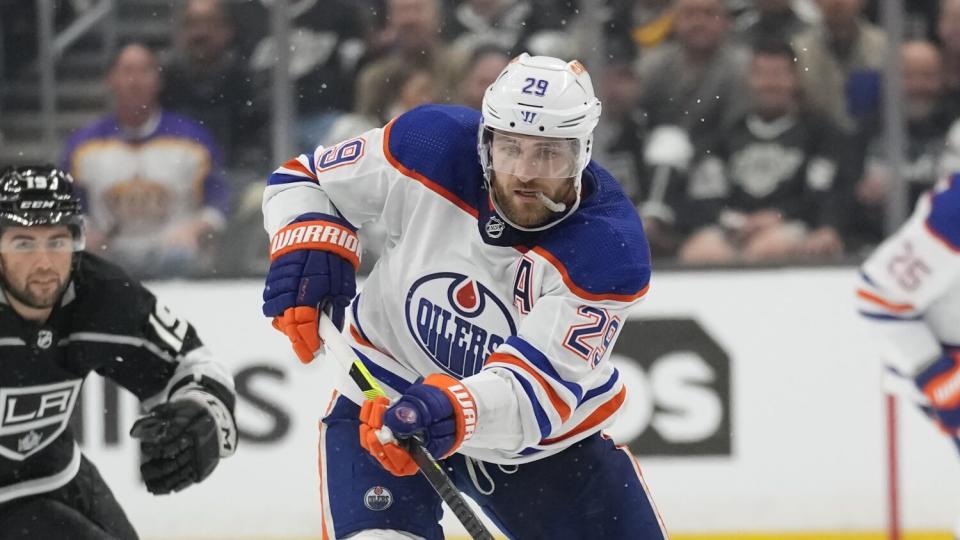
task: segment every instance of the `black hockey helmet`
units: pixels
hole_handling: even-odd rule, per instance
[[[84,222],[80,201],[74,189],[74,181],[68,173],[50,165],[32,165],[28,166],[7,167],[0,174],[0,227],[24,227],[54,225],[65,225],[71,230],[75,241],[75,250],[82,250],[84,241]]]

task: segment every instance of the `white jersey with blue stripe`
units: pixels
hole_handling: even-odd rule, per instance
[[[615,180],[594,162],[583,172],[584,196],[579,210],[552,228],[539,233],[524,233],[508,227],[492,211],[477,153],[478,112],[463,107],[432,105],[413,109],[382,128],[289,161],[271,176],[264,197],[265,226],[270,236],[302,214],[321,212],[339,215],[358,227],[380,218],[386,230],[385,248],[354,303],[348,332],[366,365],[394,399],[418,377],[439,371],[463,380],[478,404],[476,433],[461,447],[461,453],[495,463],[519,463],[548,456],[610,425],[626,396],[623,381],[608,358],[628,310],[646,294],[650,275],[649,251],[638,216]],[[359,404],[363,397],[345,377],[338,389]]]
[[[885,362],[898,373],[912,377],[918,370],[947,351],[960,349],[960,227],[960,173],[940,182],[931,191],[920,198],[910,219],[894,234],[880,245],[862,266],[860,288],[857,293],[860,311],[880,338]]]

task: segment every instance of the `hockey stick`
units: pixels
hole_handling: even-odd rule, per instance
[[[474,540],[493,540],[493,537],[456,488],[433,456],[425,449],[417,438],[410,438],[403,441],[420,471],[442,499],[451,509]],[[357,356],[350,345],[325,313],[321,313],[319,320],[319,334],[325,345],[327,353],[334,358],[348,373],[350,377],[367,399],[373,399],[386,394]],[[389,439],[393,438],[392,434],[388,434]]]

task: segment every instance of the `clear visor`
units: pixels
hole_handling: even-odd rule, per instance
[[[498,173],[529,179],[563,180],[575,177],[579,169],[579,141],[575,139],[565,139],[509,134],[484,127],[484,144],[488,147],[489,167]]]
[[[85,238],[83,234],[77,234],[73,231],[66,231],[52,235],[41,235],[29,233],[22,233],[15,231],[8,231],[0,237],[0,253],[28,255],[42,252],[53,253],[71,253],[81,251],[85,248]]]

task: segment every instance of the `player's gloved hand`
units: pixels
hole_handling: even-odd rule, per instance
[[[422,381],[413,385],[391,406],[386,398],[365,401],[360,414],[360,434],[361,444],[385,469],[398,476],[414,475],[418,468],[407,451],[395,439],[391,440],[390,434],[403,440],[416,436],[431,455],[442,459],[454,453],[474,432],[477,417],[475,399],[459,380],[443,374],[432,374]]]
[[[416,474],[418,467],[410,455],[384,426],[383,418],[390,405],[387,397],[380,396],[374,399],[365,401],[360,411],[360,425],[359,429],[361,446],[366,450],[387,470],[396,476],[408,476]]]
[[[271,265],[267,274],[263,298],[263,314],[273,318],[273,326],[282,332],[289,338],[300,361],[308,364],[322,344],[318,334],[318,310],[330,305],[332,321],[342,330],[345,310],[356,293],[355,273],[359,263],[359,241],[353,228],[344,219],[324,214],[306,214],[282,229],[271,240]]]
[[[154,494],[165,494],[182,490],[191,484],[199,482],[208,476],[218,464],[220,455],[216,420],[205,407],[190,399],[180,399],[157,405],[145,416],[137,420],[131,428],[130,435],[140,440],[141,456],[141,474],[148,490]]]
[[[955,437],[960,433],[960,350],[946,353],[918,374],[915,379],[917,385],[929,401],[929,413],[945,433]]]

